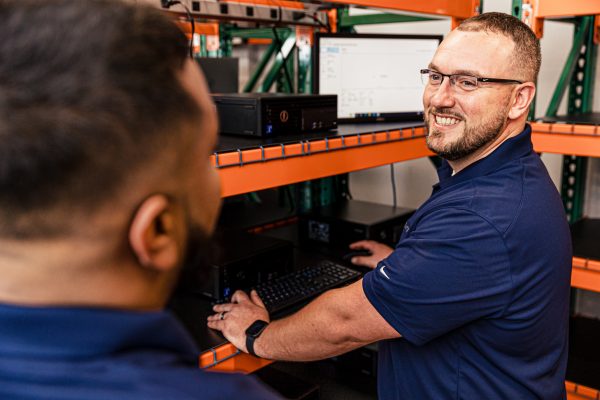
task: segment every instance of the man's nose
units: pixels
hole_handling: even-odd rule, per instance
[[[450,80],[447,76],[442,82],[436,89],[432,96],[430,101],[431,105],[437,108],[450,108],[454,105],[455,99],[454,101],[453,89],[451,86]]]

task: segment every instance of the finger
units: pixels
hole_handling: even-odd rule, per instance
[[[244,291],[239,290],[235,292],[232,297],[232,303],[241,303],[250,301],[249,297],[248,296]]]
[[[348,246],[352,249],[365,249],[369,250],[373,248],[374,246],[374,242],[369,240],[362,240],[353,243]]]
[[[371,268],[375,268],[377,264],[377,260],[376,262],[373,257],[361,256],[356,256],[351,259],[351,263],[355,265],[363,266]]]
[[[261,307],[266,309],[266,307],[264,303],[256,291],[257,290],[252,290],[251,293],[251,299],[253,303]]]
[[[213,311],[218,312],[229,312],[234,308],[234,304],[230,303],[225,303],[223,304],[217,304],[213,306]]]
[[[215,330],[222,331],[225,327],[225,322],[223,321],[218,320],[214,320],[212,321],[208,321],[207,324],[208,327]]]
[[[222,318],[227,314],[219,313],[215,313],[217,314],[213,314],[207,317],[207,320],[211,321],[216,320],[222,320],[225,318]],[[223,314],[223,317],[222,316]]]

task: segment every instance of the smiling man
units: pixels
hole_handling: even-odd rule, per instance
[[[222,331],[235,346],[268,359],[313,360],[332,356],[379,340],[379,397],[383,399],[565,399],[564,381],[566,365],[571,253],[569,231],[559,195],[538,155],[533,151],[530,128],[525,122],[533,97],[541,59],[539,42],[528,27],[512,16],[491,12],[465,21],[445,38],[427,69],[421,71],[425,85],[423,98],[429,148],[445,159],[430,198],[413,214],[395,250],[373,242],[357,242],[354,247],[371,249],[372,256],[355,258],[354,263],[376,267],[359,282],[344,288],[328,291],[291,317],[271,322],[257,294],[235,293],[231,303],[215,306],[216,315],[209,317],[209,326]]]

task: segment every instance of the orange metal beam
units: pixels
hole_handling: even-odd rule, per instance
[[[222,182],[222,196],[226,197],[288,184],[340,174],[423,157],[433,155],[426,147],[423,135],[423,127],[414,130],[415,138],[400,140],[401,135],[409,135],[411,130],[389,132],[390,140],[385,142],[386,133],[366,134],[360,137],[354,136],[346,137],[343,142],[338,138],[325,141],[310,142],[310,148],[305,144],[294,144],[285,146],[285,158],[281,158],[282,149],[278,147],[270,147],[263,150],[255,149],[219,155],[219,165],[234,165],[218,169]],[[243,165],[237,164],[241,156]],[[217,159],[212,155],[215,165]]]
[[[543,37],[543,24],[545,18],[553,18],[592,15],[596,15],[600,14],[600,1],[596,0],[572,0],[568,1],[560,0],[522,0],[522,20],[531,28],[538,38]],[[600,41],[596,36],[596,44]]]
[[[565,386],[567,393],[567,400],[596,400],[600,398],[600,393],[598,390],[594,389],[571,382],[565,381]]]
[[[575,257],[573,259],[573,266],[571,280],[571,286],[600,293],[600,261],[596,261]]]
[[[423,135],[423,128],[418,127],[413,133],[418,139],[397,140],[413,136],[411,130],[397,131],[385,132],[355,136],[346,137],[343,141],[339,138],[311,142],[309,147],[306,143],[286,145],[284,149],[274,146],[221,154],[212,157],[213,166],[218,164],[222,182],[222,196],[226,197],[258,190],[329,176],[432,155],[426,147]],[[533,130],[532,138],[535,150],[539,152],[584,156],[600,157],[600,128],[588,125],[531,123]]]
[[[522,20],[525,24],[529,26],[538,38],[541,38],[543,35],[543,25],[544,19],[537,14],[539,11],[539,0],[522,0]]]
[[[600,1],[596,0],[571,0],[567,1],[561,0],[537,0],[537,9],[534,9],[534,15],[539,18],[563,17],[574,16],[593,15],[600,14]]]
[[[195,33],[202,35],[219,35],[219,23],[203,23],[195,22]],[[191,24],[187,21],[180,20],[176,20],[176,24],[179,26],[182,31],[188,35],[191,35]]]
[[[583,156],[600,157],[600,129],[598,126],[588,125],[564,124],[554,123],[531,123],[533,133],[532,138],[535,150],[541,152]]]
[[[236,3],[252,5],[257,5],[270,6],[298,9],[303,9],[305,8],[303,3],[299,1],[279,0],[218,0],[224,2]]]
[[[255,357],[239,351],[232,344],[228,343],[203,353],[199,356],[199,367],[206,368],[212,371],[229,372],[237,372],[249,374],[272,363],[273,361]]]
[[[272,39],[266,38],[250,38],[247,40],[247,44],[250,45],[269,45],[272,43]]]
[[[424,1],[402,0],[327,0],[328,3],[337,3],[347,5],[356,5],[365,6],[373,8],[380,8],[428,14],[440,15],[460,18],[465,19],[477,14],[480,2],[479,0],[468,0],[464,1],[448,0],[434,0]]]

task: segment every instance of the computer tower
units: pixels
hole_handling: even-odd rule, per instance
[[[217,245],[216,261],[209,267],[207,279],[196,291],[216,301],[227,300],[238,289],[246,290],[259,284],[290,272],[292,268],[293,258],[293,244],[288,241],[235,230],[216,233]]]
[[[351,243],[361,240],[374,240],[394,248],[400,237],[404,226],[409,217],[414,213],[413,209],[392,206],[355,200],[345,200],[326,206],[317,208],[305,215],[301,215],[299,225],[301,242],[305,244],[317,244],[346,249]]]
[[[284,94],[280,93],[233,93],[231,94],[213,94],[213,100],[216,105],[220,124],[220,133],[225,134],[264,137],[270,137],[301,134],[307,132],[316,132],[329,130],[337,127],[337,95]]]

